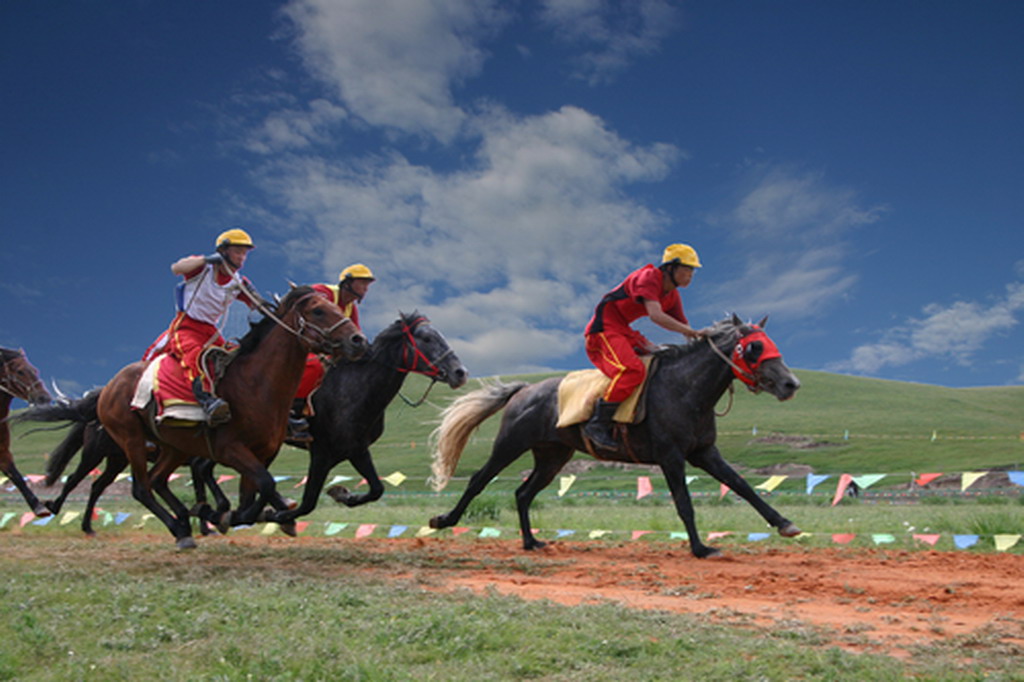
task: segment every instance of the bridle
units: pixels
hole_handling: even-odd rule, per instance
[[[753,324],[745,334],[741,334],[734,347],[730,357],[717,347],[710,337],[705,337],[713,351],[725,362],[731,367],[734,377],[742,381],[749,391],[756,394],[761,392],[759,371],[762,364],[767,360],[782,357],[776,345],[759,326]],[[749,343],[759,340],[763,345],[763,351],[754,363],[748,363],[744,357]],[[731,381],[729,387],[730,399],[726,410],[721,414],[715,413],[720,417],[725,416],[731,409],[733,401],[734,391]]]
[[[312,352],[318,352],[318,348],[324,348],[333,351],[341,347],[341,343],[331,340],[331,336],[338,328],[351,321],[349,317],[343,315],[339,321],[329,327],[324,327],[311,322],[300,312],[297,312],[298,320],[295,329],[277,315],[260,299],[255,300],[256,307],[260,312],[300,340],[300,342]],[[320,294],[311,292],[302,296],[291,305],[291,310],[296,310],[306,301]]]
[[[437,359],[432,361],[420,348],[413,333],[414,329],[420,324],[429,321],[424,317],[418,317],[412,321],[403,323],[403,332],[405,339],[402,350],[402,359],[398,371],[404,373],[418,373],[430,378],[431,382],[421,398],[417,401],[411,401],[403,395],[399,393],[404,402],[411,407],[418,407],[424,403],[435,383],[439,381],[443,371],[438,365],[455,352],[450,348]]]

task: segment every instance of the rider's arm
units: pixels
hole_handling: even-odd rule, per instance
[[[682,334],[690,338],[700,338],[703,334],[701,331],[695,330],[687,324],[669,315],[662,310],[660,302],[649,299],[643,299],[644,306],[651,321],[665,329]]]
[[[201,269],[206,264],[206,257],[198,255],[184,257],[172,263],[171,268],[172,273],[176,275],[187,276],[193,275]]]

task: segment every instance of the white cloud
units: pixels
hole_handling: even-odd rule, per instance
[[[543,0],[540,14],[541,22],[559,39],[572,45],[585,46],[585,51],[574,60],[577,70],[574,75],[594,85],[609,81],[626,69],[635,59],[655,52],[667,35],[673,31],[678,23],[678,10],[667,0]]]
[[[452,88],[478,74],[487,55],[478,44],[508,21],[497,0],[350,0],[294,0],[282,10],[297,30],[297,46],[308,68],[335,90],[350,111],[370,124],[416,135],[428,135],[447,143],[457,135],[467,115],[454,101]]]
[[[271,112],[258,127],[249,131],[242,144],[248,151],[260,154],[270,154],[305,149],[329,139],[332,127],[347,118],[347,111],[323,98],[311,101],[307,110],[293,109],[281,109]]]
[[[720,268],[732,267],[738,276],[716,275],[725,282],[713,286],[703,293],[701,310],[719,313],[723,310],[734,310],[739,303],[753,315],[769,314],[795,319],[815,314],[848,294],[857,282],[857,275],[850,265],[851,248],[848,239],[857,228],[878,221],[885,207],[861,207],[853,190],[828,184],[821,174],[802,172],[783,167],[760,166],[753,169],[747,181],[748,188],[737,201],[735,207],[709,219],[710,224],[727,233],[732,245],[730,262],[720,264]]]
[[[829,368],[839,371],[874,373],[887,366],[899,366],[926,359],[950,359],[965,365],[972,361],[976,353],[995,337],[1007,332],[1017,324],[1020,311],[1024,310],[1024,283],[1017,282],[1007,285],[1006,295],[990,305],[973,302],[962,301],[947,305],[932,304],[923,308],[924,318],[911,318],[904,323],[886,331],[879,342],[856,347],[849,359]]]
[[[258,178],[263,188],[284,211],[284,222],[305,226],[288,250],[292,256],[316,261],[324,276],[333,278],[341,267],[356,260],[368,263],[378,277],[364,319],[379,327],[389,322],[395,309],[421,308],[449,336],[458,338],[482,357],[491,350],[489,371],[510,371],[512,362],[531,367],[580,349],[582,331],[596,299],[608,287],[608,269],[624,272],[655,250],[644,236],[660,229],[665,219],[626,197],[621,189],[630,183],[662,179],[678,158],[678,150],[666,144],[637,147],[612,133],[599,118],[577,108],[568,107],[536,117],[517,117],[495,108],[473,121],[481,143],[470,165],[448,173],[413,164],[398,153],[355,161],[295,157],[269,160]],[[501,329],[521,339],[512,353],[497,340]]]

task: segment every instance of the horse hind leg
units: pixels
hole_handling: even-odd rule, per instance
[[[430,519],[429,524],[430,528],[441,529],[451,527],[457,524],[474,498],[479,495],[490,482],[503,470],[525,452],[527,446],[518,446],[512,447],[507,444],[507,438],[500,434],[492,447],[492,454],[484,466],[472,475],[467,486],[462,495],[454,507],[446,513],[438,515]]]
[[[5,458],[4,465],[0,469],[15,486],[18,490],[30,508],[37,517],[47,517],[51,515],[51,510],[38,499],[14,464],[12,457],[9,456]]]
[[[533,533],[529,515],[529,509],[537,494],[549,485],[557,474],[571,458],[574,451],[572,447],[557,445],[537,446],[533,448],[535,463],[534,468],[527,479],[515,492],[516,501],[524,549],[531,550],[543,548],[547,544],[536,539]]]

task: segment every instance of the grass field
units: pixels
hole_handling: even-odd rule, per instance
[[[611,603],[567,607],[494,595],[433,594],[426,583],[382,581],[359,570],[379,561],[347,543],[327,552],[283,544],[264,549],[207,541],[194,553],[174,553],[172,540],[151,519],[142,526],[142,511],[121,485],[120,494],[104,499],[99,531],[107,540],[83,542],[74,523],[21,526],[12,518],[0,533],[0,679],[77,680],[184,679],[235,680],[588,679],[900,679],[911,676],[933,679],[1015,679],[1019,650],[996,643],[973,643],[983,655],[964,658],[960,642],[919,651],[909,660],[842,651],[805,623],[770,630],[721,626],[696,616],[624,609]],[[1024,458],[1024,388],[950,389],[800,372],[804,386],[795,400],[781,404],[765,396],[737,395],[731,413],[719,422],[723,454],[755,481],[757,467],[808,464],[817,474],[889,474],[876,491],[900,491],[913,473],[1020,469]],[[828,546],[834,533],[856,533],[854,545],[872,546],[878,533],[891,535],[893,549],[927,550],[914,533],[941,533],[939,549],[951,549],[952,534],[1020,534],[1024,528],[1024,505],[1016,488],[908,499],[865,496],[832,506],[829,485],[807,496],[802,478],[793,478],[772,494],[772,503],[810,534],[791,542],[773,536],[762,543]],[[399,471],[409,477],[377,503],[349,510],[324,497],[303,533],[324,535],[333,525],[339,538],[351,537],[363,523],[377,526],[370,537],[383,539],[390,527],[409,525],[411,534],[431,516],[450,507],[465,481],[456,479],[445,494],[428,494],[425,481],[429,472],[427,437],[438,412],[453,392],[436,387],[428,404],[415,410],[396,400],[389,411],[387,432],[373,451],[381,474]],[[581,539],[595,528],[612,532],[595,542],[628,540],[634,530],[654,531],[637,543],[682,530],[658,473],[597,467],[580,473],[569,493],[560,498],[553,485],[534,504],[533,523],[542,539],[573,528]],[[702,477],[693,482],[701,531],[732,533],[715,542],[726,548],[747,543],[746,534],[766,530],[762,519],[732,495],[719,499],[717,485]],[[532,461],[525,456],[472,505],[463,522],[476,533],[488,527],[515,544],[517,523],[511,491]],[[15,459],[23,473],[38,473],[62,432],[43,432],[14,440]],[[296,497],[307,455],[288,448],[273,466],[285,493]],[[457,473],[461,480],[484,462],[498,419],[491,419],[474,438]],[[423,557],[398,554],[384,570],[414,574]],[[0,516],[27,511],[20,499],[8,490],[0,494]],[[655,493],[635,500],[637,475],[650,475]],[[418,397],[427,384],[414,376],[404,392]],[[445,562],[443,538],[430,562]],[[110,520],[118,510],[132,515],[122,525]],[[993,551],[985,541],[969,552]],[[353,476],[345,463],[334,473]],[[516,565],[529,573],[529,557]],[[263,533],[259,526],[237,533]],[[80,497],[68,509],[82,509]]]

